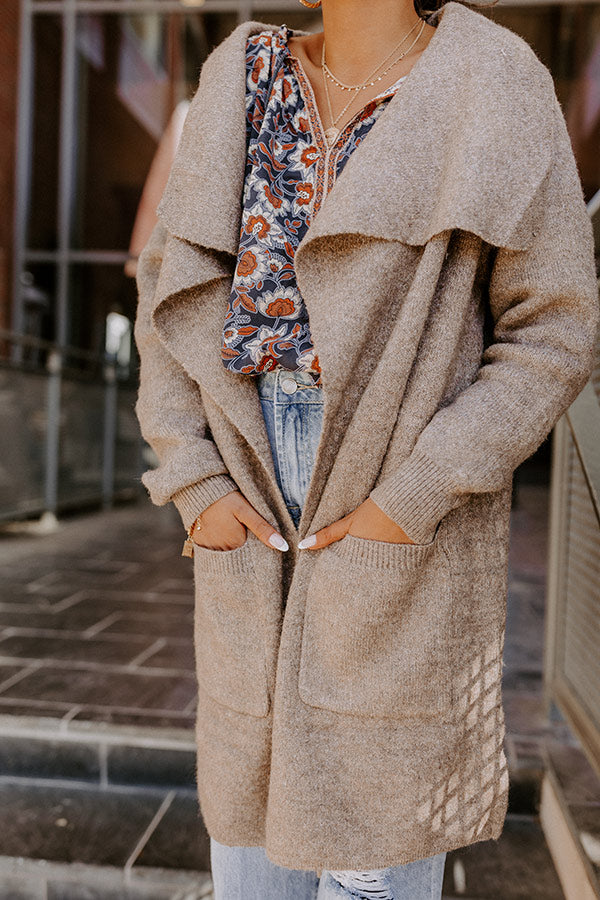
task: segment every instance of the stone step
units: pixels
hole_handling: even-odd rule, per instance
[[[73,722],[68,724],[48,718],[25,718],[10,716],[0,716],[0,776],[9,777],[71,780],[101,787],[115,786],[150,787],[166,789],[195,789],[195,743],[189,731],[170,729],[150,729],[101,723]]]
[[[68,782],[1,778],[0,783],[0,897],[12,900],[160,900],[207,900],[212,896],[208,837],[199,815],[196,795],[193,791],[120,788],[105,789]]]

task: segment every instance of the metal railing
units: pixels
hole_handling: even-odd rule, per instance
[[[134,496],[142,492],[140,474],[147,465],[144,459],[145,445],[140,434],[134,407],[137,394],[137,374],[131,366],[123,366],[114,358],[6,330],[0,330],[0,403],[2,407],[2,427],[0,437],[0,520],[8,520],[97,503],[109,508],[117,499]]]

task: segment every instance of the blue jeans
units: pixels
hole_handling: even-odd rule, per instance
[[[298,526],[319,442],[323,415],[323,399],[322,388],[314,386],[314,379],[310,374],[300,371],[290,371],[279,367],[271,371],[260,373],[256,376],[258,392],[269,439],[278,483],[294,524]]]
[[[400,866],[364,872],[323,870],[320,875],[315,871],[290,869],[278,866],[269,860],[263,847],[231,847],[223,845],[211,838],[210,842],[212,874],[215,900],[339,900],[367,898],[381,900],[440,900],[446,856],[445,852]],[[256,376],[260,400],[271,446],[277,480],[294,523],[298,525],[320,437],[323,411],[322,389],[314,386],[313,378],[307,373],[277,369]]]

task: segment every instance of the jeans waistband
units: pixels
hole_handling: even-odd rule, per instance
[[[259,396],[264,399],[275,399],[279,402],[323,402],[323,396],[322,387],[315,384],[315,378],[311,373],[300,370],[289,370],[279,366],[266,372],[261,372],[255,375]]]

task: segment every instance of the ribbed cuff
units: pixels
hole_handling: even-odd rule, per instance
[[[386,478],[370,492],[369,497],[397,524],[403,529],[410,539],[419,544],[428,543],[433,539],[439,521],[460,502],[452,489],[447,472],[442,471],[432,460],[422,454],[417,454],[413,452],[394,474]]]
[[[221,474],[208,477],[179,491],[171,498],[178,510],[186,531],[195,520],[208,506],[228,493],[239,489],[234,480],[228,475]]]

